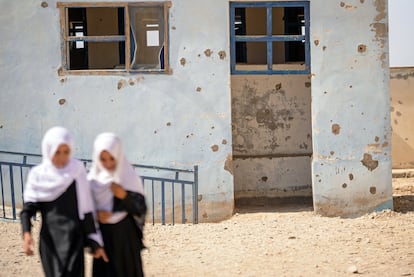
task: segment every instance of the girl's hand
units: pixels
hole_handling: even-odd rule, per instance
[[[97,217],[99,222],[104,224],[108,223],[109,218],[112,216],[112,212],[108,211],[100,210],[101,211],[97,211]]]
[[[125,191],[119,184],[113,183],[111,185],[111,189],[115,197],[121,199],[125,199],[127,195],[126,189]]]
[[[109,262],[109,260],[104,249],[104,248],[101,247],[97,249],[93,255],[94,258],[97,259],[102,258],[105,262]]]
[[[23,235],[23,239],[24,241],[23,246],[23,250],[26,255],[31,256],[35,253],[33,251],[34,245],[34,241],[30,232],[25,232]]]

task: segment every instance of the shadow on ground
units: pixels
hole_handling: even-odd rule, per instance
[[[278,198],[272,198],[263,197],[259,198],[252,198],[240,199],[236,200],[235,207],[235,213],[246,213],[269,212],[294,212],[313,211],[313,203],[311,197]],[[402,195],[398,196],[394,196],[393,199],[394,207],[394,211],[401,213],[414,212],[414,195]]]
[[[400,196],[395,196],[393,197],[394,209],[395,212],[399,212],[403,213],[410,212],[414,211],[414,195],[404,195]]]
[[[235,213],[245,213],[268,212],[294,212],[313,211],[313,202],[312,197],[299,197],[281,198],[277,198],[262,197],[258,198],[247,198],[237,199],[235,202]]]

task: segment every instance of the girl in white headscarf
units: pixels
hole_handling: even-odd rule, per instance
[[[94,259],[93,266],[93,277],[128,277],[143,276],[142,263],[140,253],[143,247],[142,238],[143,237],[142,230],[146,209],[143,185],[141,179],[134,170],[130,163],[125,158],[121,145],[120,139],[113,133],[103,133],[98,136],[94,142],[93,161],[89,175],[88,175],[97,212],[100,228],[109,262],[106,263],[99,259]]]
[[[33,239],[31,233],[31,219],[37,211],[41,211],[42,221],[39,242],[39,251],[44,272],[46,277],[71,276],[84,276],[84,254],[83,249],[87,242],[92,247],[95,257],[108,260],[102,247],[103,243],[99,231],[96,230],[93,216],[94,208],[86,173],[83,163],[76,159],[71,157],[71,151],[73,147],[73,142],[68,130],[62,127],[54,127],[47,131],[42,142],[42,162],[30,170],[24,189],[24,205],[20,215],[23,233],[24,245],[24,252],[28,255],[33,255]]]

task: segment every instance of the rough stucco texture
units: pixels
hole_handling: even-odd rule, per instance
[[[311,195],[311,175],[310,158],[312,151],[310,106],[311,102],[311,97],[309,77],[305,75],[236,75],[231,77],[232,87],[232,113],[234,166],[234,188],[235,198],[309,196]]]
[[[352,216],[378,209],[392,208],[391,161],[391,135],[389,105],[389,72],[388,63],[387,4],[386,0],[366,1],[353,0],[340,3],[336,1],[311,1],[311,11],[324,11],[321,15],[312,17],[311,41],[319,41],[318,45],[312,43],[311,53],[312,67],[312,110],[313,156],[312,167],[314,207],[316,212],[323,215],[340,216]]]
[[[227,218],[233,213],[233,176],[225,168],[226,159],[231,153],[231,129],[228,40],[228,2],[219,0],[207,1],[173,0],[170,12],[170,62],[173,74],[169,75],[140,74],[124,76],[58,76],[58,70],[61,66],[60,32],[59,11],[56,7],[56,1],[48,1],[48,7],[42,7],[40,1],[28,0],[23,3],[19,1],[0,1],[0,32],[2,39],[0,46],[0,149],[34,153],[40,153],[40,142],[45,130],[56,125],[64,125],[72,131],[76,141],[75,156],[85,158],[91,157],[93,139],[101,132],[110,131],[118,133],[122,139],[129,160],[134,163],[192,168],[194,164],[199,164],[199,194],[203,196],[200,205],[200,220],[211,221]],[[211,56],[203,54],[208,48]],[[212,145],[217,145],[216,152],[211,149]],[[224,205],[214,206],[214,201]],[[179,61],[184,58],[185,66]]]

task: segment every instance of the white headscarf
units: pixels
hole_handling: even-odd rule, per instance
[[[137,174],[131,164],[127,160],[124,155],[119,137],[112,133],[102,133],[96,138],[94,143],[93,160],[91,168],[87,178],[91,181],[91,186],[95,203],[96,209],[101,210],[112,211],[113,207],[113,198],[114,196],[111,190],[111,184],[114,183],[118,184],[126,190],[144,195],[144,189],[141,179]],[[116,161],[116,169],[112,172],[107,171],[103,166],[100,160],[100,156],[103,151],[107,151]],[[126,216],[126,212],[115,212],[108,222],[109,223],[116,223]]]
[[[72,151],[73,147],[73,140],[68,130],[62,127],[53,127],[46,132],[42,141],[42,162],[30,170],[24,190],[24,202],[49,202],[55,200],[65,192],[75,179],[76,181],[76,186],[78,209],[79,217],[82,221],[87,213],[93,212],[94,209],[90,191],[89,183],[87,181],[86,171],[82,162],[70,156],[68,163],[62,168],[57,168],[53,165],[52,160],[59,146],[65,143]]]

